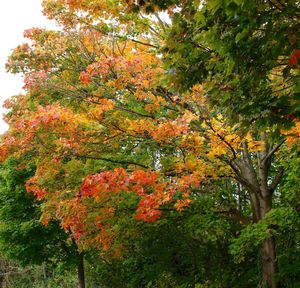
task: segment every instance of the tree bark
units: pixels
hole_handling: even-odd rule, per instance
[[[85,288],[85,279],[84,262],[84,255],[83,253],[79,253],[79,260],[77,270],[78,268],[78,287],[81,288]]]
[[[234,159],[234,161],[230,163],[232,168],[235,173],[240,184],[244,186],[249,192],[251,207],[252,208],[253,222],[256,223],[264,218],[267,213],[272,209],[272,201],[273,193],[282,179],[283,171],[281,167],[273,179],[272,183],[270,183],[269,172],[271,164],[271,156],[279,149],[283,142],[282,142],[275,146],[268,144],[265,132],[261,136],[261,140],[265,143],[265,149],[254,154],[249,153],[247,141],[243,142],[243,147],[241,155],[242,157]],[[269,288],[276,288],[280,286],[276,281],[277,265],[275,245],[275,240],[273,236],[263,241],[261,248],[262,280],[264,285]],[[257,159],[256,163],[252,162]]]
[[[271,166],[270,158],[267,157],[269,153],[268,146],[265,140],[266,145],[265,143],[266,148],[265,151],[259,152],[257,158],[258,156],[258,176],[260,187],[260,198],[261,219],[260,220],[264,218],[267,213],[272,209],[272,200],[273,192],[268,183],[268,179],[270,164]],[[270,288],[276,288],[277,286],[275,277],[277,273],[277,263],[275,245],[275,240],[273,236],[263,241],[261,248],[261,255],[263,278],[263,284]],[[262,137],[264,141],[265,139],[265,135]]]
[[[277,271],[277,263],[275,245],[275,241],[274,237],[271,237],[265,240],[264,240],[261,246],[261,255],[262,275],[262,279],[264,287],[273,288],[277,287],[276,279],[275,278]],[[263,219],[268,211],[270,211],[272,207],[272,195],[261,187],[260,192],[259,202],[254,204],[253,206],[256,206],[254,211],[260,210],[259,217],[253,214],[253,222],[257,222]]]
[[[275,276],[277,272],[277,265],[275,249],[275,242],[273,237],[267,239],[263,242],[261,250],[262,258],[263,281],[264,285],[265,285],[270,288],[276,288],[277,286]]]

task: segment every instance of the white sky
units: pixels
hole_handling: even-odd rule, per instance
[[[34,27],[54,27],[54,24],[45,18],[42,13],[41,2],[43,0],[9,0],[7,1],[1,1],[0,18],[0,33],[1,37],[0,52],[0,104],[0,133],[3,133],[7,128],[6,123],[2,119],[3,110],[2,105],[3,101],[13,95],[17,95],[21,93],[23,84],[22,79],[19,75],[13,75],[5,72],[5,66],[6,60],[12,49],[26,41],[23,39],[23,30]]]

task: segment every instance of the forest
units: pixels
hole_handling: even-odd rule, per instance
[[[4,118],[9,127],[0,139],[0,286],[6,288],[78,287],[83,288],[263,288],[300,287],[300,76],[300,0],[42,0],[43,14],[58,25],[53,30],[35,27],[24,31],[25,42],[16,47],[8,57],[6,67],[10,73],[23,75],[24,92],[5,101],[6,114]]]

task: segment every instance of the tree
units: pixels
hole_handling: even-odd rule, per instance
[[[17,260],[22,266],[33,265],[40,265],[44,263],[54,266],[60,265],[62,263],[66,266],[72,267],[78,260],[76,248],[72,242],[68,241],[68,234],[63,231],[57,222],[52,222],[45,226],[40,223],[41,209],[41,202],[36,200],[34,196],[26,192],[25,183],[34,173],[34,166],[27,160],[28,165],[22,168],[18,167],[20,162],[11,158],[1,165],[0,183],[1,187],[0,200],[1,205],[0,214],[0,220],[1,224],[0,233],[0,251],[9,259]]]
[[[208,102],[226,116],[231,123],[239,123],[249,128],[257,125],[261,127],[271,126],[275,123],[288,122],[298,118],[299,92],[298,62],[299,58],[299,40],[297,36],[299,5],[298,1],[259,1],[209,0],[205,1],[163,1],[161,5],[154,1],[141,1],[138,9],[145,10],[149,9],[156,11],[168,9],[172,22],[165,44],[162,49],[172,80],[180,90],[190,89],[193,85],[207,83],[206,88]],[[134,10],[134,1],[128,1]]]
[[[130,200],[134,203],[128,214],[139,220],[154,222],[166,214],[169,209],[182,212],[201,195],[201,188],[225,179],[223,185],[231,187],[223,197],[231,200],[218,212],[247,225],[252,221],[265,229],[258,241],[262,248],[263,282],[271,287],[277,287],[275,276],[277,267],[274,237],[276,230],[262,224],[271,212],[273,203],[282,201],[280,194],[275,194],[285,173],[279,155],[283,146],[284,158],[292,152],[284,143],[286,138],[294,145],[296,136],[299,132],[297,124],[288,131],[290,124],[297,121],[297,51],[292,52],[289,65],[288,55],[281,17],[290,18],[288,10],[282,15],[264,2],[254,6],[243,1],[227,1],[224,9],[221,1],[208,1],[200,5],[196,0],[179,3],[171,1],[141,1],[141,8],[154,13],[156,19],[136,13],[138,6],[118,1],[43,1],[46,13],[63,25],[61,31],[29,30],[24,34],[32,41],[15,49],[8,62],[8,69],[13,72],[23,72],[28,93],[7,103],[11,111],[6,117],[11,129],[3,136],[1,154],[4,159],[8,155],[20,156],[24,154],[33,155],[37,169],[34,177],[27,182],[27,189],[45,202],[42,219],[45,224],[52,218],[60,221],[65,229],[69,230],[82,248],[93,247],[106,252],[113,248],[118,235],[118,229],[113,224],[116,219],[119,205]],[[174,10],[170,9],[173,21],[170,27],[156,14],[156,9],[166,9],[170,3],[180,5]],[[265,24],[268,30],[273,27],[283,38],[278,40],[280,45],[267,53],[273,39],[265,32],[259,32]],[[286,82],[286,75],[290,76],[291,87],[278,91]],[[259,21],[253,21],[249,29],[243,28],[255,15],[259,15]],[[261,52],[252,48],[261,42]],[[278,119],[285,119],[286,125],[278,125]],[[225,39],[219,39],[220,30]],[[162,61],[161,52],[167,65]],[[271,28],[267,24],[275,23]]]
[[[208,101],[216,110],[225,115],[228,122],[240,124],[245,130],[254,129],[260,131],[270,129],[274,131],[268,135],[262,133],[261,140],[266,141],[266,150],[258,153],[255,159],[253,154],[248,152],[244,142],[243,157],[234,163],[230,163],[241,184],[249,190],[253,212],[255,222],[264,218],[265,214],[271,209],[272,196],[284,171],[280,168],[272,184],[268,185],[272,154],[281,144],[273,146],[274,139],[278,138],[277,129],[295,122],[299,119],[299,97],[298,56],[299,40],[296,34],[298,22],[299,5],[298,1],[243,1],[186,1],[180,3],[173,1],[163,3],[169,7],[161,6],[153,1],[144,1],[139,4],[141,9],[164,9],[169,8],[172,12],[172,6],[177,5],[176,11],[172,16],[173,21],[164,51],[169,69],[172,73],[172,83],[176,83],[180,89],[185,90],[198,83],[205,84],[206,94]],[[275,249],[273,244],[265,242],[262,249],[264,280],[270,287],[275,287]],[[258,165],[252,162],[258,160]]]

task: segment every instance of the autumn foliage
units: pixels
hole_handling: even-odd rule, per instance
[[[296,149],[299,133],[299,125],[296,112],[291,109],[298,102],[293,96],[295,86],[285,86],[287,73],[293,79],[300,57],[300,50],[295,48],[289,56],[285,47],[276,61],[272,57],[269,70],[257,72],[264,80],[250,82],[243,77],[248,77],[237,63],[249,65],[249,73],[255,71],[246,51],[233,58],[227,46],[223,49],[218,41],[204,30],[199,38],[192,39],[189,31],[182,33],[180,25],[193,29],[187,24],[192,14],[185,14],[188,8],[194,11],[187,2],[168,1],[82,1],[44,0],[44,14],[61,24],[61,30],[56,31],[34,28],[24,31],[27,42],[17,47],[8,59],[7,67],[12,73],[23,73],[25,94],[6,100],[6,108],[10,109],[5,118],[10,128],[2,137],[0,149],[1,162],[10,157],[30,157],[36,168],[35,175],[26,182],[26,189],[43,203],[41,221],[46,225],[52,220],[59,220],[64,230],[69,231],[82,250],[96,248],[120,257],[124,248],[115,245],[119,240],[119,222],[133,220],[152,224],[171,215],[182,215],[189,210],[194,201],[207,193],[217,194],[215,202],[226,203],[219,213],[239,223],[261,222],[272,208],[272,198],[283,176],[280,160],[272,166],[273,160],[282,149]],[[272,107],[258,110],[257,94],[275,101]],[[157,14],[161,10],[167,10],[170,18],[174,14],[174,30]],[[219,196],[217,186],[227,180],[226,195]],[[251,208],[231,207],[242,198],[244,192],[244,202]],[[232,47],[244,39],[238,33]],[[192,55],[185,54],[199,40]],[[182,24],[176,12],[181,7]],[[194,66],[194,57],[198,56],[199,66]],[[288,125],[278,124],[279,118]],[[208,6],[215,14],[219,10]],[[229,197],[229,189],[236,189]],[[264,81],[264,91],[259,85]],[[193,80],[182,83],[182,79]],[[246,114],[252,109],[253,115]]]

